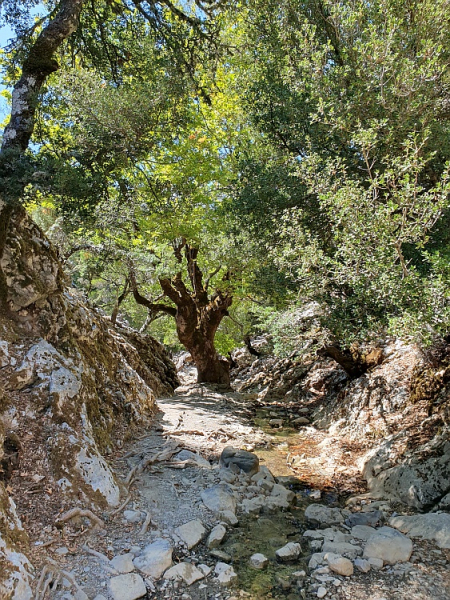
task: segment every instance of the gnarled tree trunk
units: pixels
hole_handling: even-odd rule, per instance
[[[230,366],[227,360],[220,358],[214,346],[214,337],[223,318],[228,315],[228,309],[232,303],[232,294],[216,289],[213,294],[209,297],[208,289],[211,276],[203,283],[203,274],[197,263],[198,249],[191,247],[184,239],[174,249],[178,262],[183,263],[183,249],[192,290],[187,287],[180,272],[170,279],[164,278],[159,281],[162,290],[165,296],[173,302],[175,306],[153,303],[139,293],[134,275],[130,274],[130,279],[134,297],[137,302],[145,306],[154,313],[163,312],[172,316],[175,320],[178,338],[191,355],[198,372],[198,382],[215,383],[230,386]]]

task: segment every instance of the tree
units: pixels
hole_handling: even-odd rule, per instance
[[[414,2],[407,5],[396,0],[344,3],[331,0],[288,0],[281,2],[262,0],[254,5],[246,22],[251,52],[244,54],[241,89],[258,144],[240,149],[246,171],[255,175],[244,188],[237,180],[233,210],[244,226],[249,219],[242,209],[261,197],[278,201],[269,224],[265,215],[259,220],[267,234],[261,240],[279,267],[296,285],[299,298],[319,300],[325,307],[322,320],[345,346],[360,338],[379,336],[388,332],[428,342],[438,335],[447,335],[450,325],[448,258],[450,254],[448,223],[450,213],[448,164],[450,159],[448,101],[450,94],[448,70],[450,28],[446,19],[447,2]],[[270,176],[277,168],[278,178]]]
[[[130,285],[136,302],[146,307],[152,316],[161,311],[175,318],[177,334],[180,341],[190,353],[197,368],[197,381],[230,385],[229,364],[227,360],[221,359],[218,355],[214,345],[214,337],[223,318],[229,315],[228,310],[232,303],[232,294],[230,289],[222,290],[217,286],[213,293],[209,295],[209,288],[213,278],[219,273],[220,267],[211,273],[204,282],[202,272],[197,263],[198,249],[188,244],[186,240],[182,239],[174,244],[174,254],[178,264],[182,264],[184,258],[190,283],[190,290],[183,280],[182,272],[178,271],[173,278],[159,278],[159,284],[164,296],[176,306],[152,302],[140,294],[133,271],[130,274]],[[222,281],[229,279],[229,272],[222,276]]]
[[[191,353],[198,368],[198,380],[229,384],[229,368],[226,361],[221,361],[214,346],[215,333],[232,302],[231,272],[227,265],[232,265],[234,274],[242,272],[238,262],[225,241],[226,218],[220,213],[228,176],[226,165],[235,133],[224,119],[224,114],[230,111],[230,99],[212,85],[211,102],[196,92],[191,83],[172,70],[170,55],[166,50],[151,45],[135,72],[128,66],[128,78],[117,85],[85,69],[70,69],[50,91],[44,106],[44,119],[39,124],[40,139],[44,144],[40,157],[43,165],[55,174],[44,183],[46,202],[51,198],[55,209],[65,216],[65,231],[73,241],[73,248],[65,248],[63,252],[74,266],[73,273],[78,285],[83,278],[79,276],[86,251],[103,263],[100,270],[94,269],[97,280],[107,278],[111,284],[101,299],[102,304],[112,304],[112,321],[117,319],[118,311],[132,291],[141,305],[151,309],[150,322],[157,311],[175,317],[178,339]],[[144,296],[155,293],[155,285],[160,286],[166,298],[172,300],[176,306],[157,304]],[[223,279],[210,296],[208,288],[213,279],[211,275],[203,285],[203,272]],[[210,75],[208,65],[203,65],[203,74],[198,67],[196,76],[204,80]],[[207,260],[202,268],[197,259],[199,251]],[[184,261],[186,265],[184,280],[179,269]],[[116,298],[112,299],[111,286],[117,290]],[[131,46],[135,40],[128,38],[123,41]],[[83,255],[74,256],[74,249],[82,251]],[[80,227],[80,214],[86,218]],[[172,249],[176,265],[171,264]]]

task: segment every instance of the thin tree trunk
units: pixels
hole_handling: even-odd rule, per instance
[[[19,205],[27,179],[18,175],[21,156],[27,149],[34,127],[38,95],[47,76],[58,69],[58,64],[54,58],[54,53],[77,28],[81,11],[85,0],[62,0],[59,10],[54,18],[42,31],[28,52],[23,64],[21,77],[14,87],[12,95],[12,103],[10,120],[4,131],[0,155],[0,307],[7,310],[8,287],[7,278],[2,265],[9,232],[15,232],[17,223],[23,221],[24,209]]]

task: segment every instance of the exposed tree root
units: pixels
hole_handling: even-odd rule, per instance
[[[60,569],[56,562],[49,558],[47,558],[47,563],[43,568],[37,584],[35,593],[34,600],[44,600],[46,593],[52,583],[55,590],[60,581],[63,577],[69,580],[72,585],[79,591],[81,588],[74,578],[72,574],[66,571]]]
[[[128,495],[128,496],[124,502],[116,509],[112,512],[110,514],[111,517],[114,516],[123,510],[126,506],[131,500],[131,495]]]
[[[91,511],[87,509],[85,510],[79,508],[75,508],[68,511],[62,515],[56,520],[55,525],[60,527],[63,523],[76,517],[85,517],[91,520],[93,524],[93,528],[105,529],[105,523]]]
[[[152,522],[150,513],[147,511],[146,512],[146,517],[144,522],[139,533],[140,535],[144,535],[147,531],[149,526]]]
[[[124,482],[126,485],[130,485],[134,479],[135,475],[141,473],[149,466],[157,462],[163,462],[169,460],[172,456],[178,452],[180,448],[180,444],[175,443],[175,445],[171,444],[160,452],[150,457],[145,458],[141,460],[138,464],[133,467],[126,478]]]

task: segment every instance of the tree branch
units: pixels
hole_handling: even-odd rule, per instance
[[[134,273],[130,270],[129,280],[130,278],[130,285],[135,301],[139,304],[147,307],[152,313],[163,312],[170,315],[174,317],[176,316],[177,311],[175,307],[171,307],[163,304],[158,303],[154,303],[140,294],[138,290]]]

